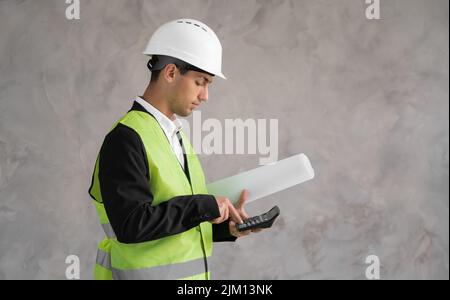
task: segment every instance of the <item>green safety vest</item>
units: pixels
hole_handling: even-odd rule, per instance
[[[98,201],[93,201],[106,236],[99,244],[94,272],[94,279],[210,279],[210,273],[207,269],[207,259],[212,253],[212,224],[206,221],[187,231],[177,234],[146,242],[131,244],[120,243],[116,238],[107,216],[103,203],[98,175],[99,159],[97,157],[90,193]],[[136,131],[142,140],[147,156],[151,179],[149,183],[153,198],[152,207],[177,196],[208,193],[202,168],[200,163],[184,133],[181,134],[185,151],[191,183],[185,174],[162,129],[154,117],[148,113],[134,110],[129,112],[115,124],[120,123],[129,127]]]

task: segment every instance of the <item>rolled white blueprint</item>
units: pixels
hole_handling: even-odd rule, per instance
[[[314,178],[314,171],[307,156],[303,153],[279,161],[275,163],[257,168],[229,177],[216,181],[207,185],[208,192],[213,195],[227,197],[235,205],[238,201],[243,188],[248,190],[248,198],[246,203],[248,203],[299,184]]]

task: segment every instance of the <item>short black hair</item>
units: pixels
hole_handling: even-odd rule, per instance
[[[214,75],[210,73],[189,64],[181,60],[171,57],[159,55],[153,55],[147,64],[148,69],[151,71],[151,78],[150,82],[156,82],[158,79],[161,71],[167,64],[172,63],[176,65],[179,70],[181,75],[185,75],[189,71],[195,71],[205,73],[209,75],[214,76]]]

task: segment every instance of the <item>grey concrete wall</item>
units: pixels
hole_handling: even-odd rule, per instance
[[[210,101],[201,108],[203,118],[279,119],[279,159],[301,152],[308,154],[316,171],[316,179],[248,206],[252,214],[263,212],[277,203],[283,213],[272,230],[240,240],[236,243],[216,245],[213,261],[215,279],[365,279],[365,256],[376,254],[381,261],[381,279],[449,279],[449,71],[449,13],[447,0],[381,0],[381,20],[366,20],[364,12],[366,5],[363,0],[328,1],[298,0],[197,1],[81,0],[81,20],[68,21],[65,17],[66,4],[61,0],[2,0],[0,4],[0,279],[65,279],[65,257],[73,253],[81,258],[81,278],[92,278],[91,269],[95,259],[96,244],[103,235],[87,192],[95,158],[104,136],[114,121],[129,108],[133,97],[142,93],[149,78],[145,58],[140,54],[152,32],[164,22],[181,17],[197,18],[212,27],[221,39],[224,50],[224,71],[230,80],[216,80],[210,91]],[[202,155],[201,159],[210,181],[258,166],[258,155]]]

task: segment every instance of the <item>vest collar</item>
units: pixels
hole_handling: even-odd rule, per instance
[[[134,111],[138,111],[147,113],[153,117],[154,117],[150,112],[145,109],[142,105],[135,101],[134,101],[132,106],[130,110],[127,112]]]
[[[138,102],[134,101],[134,102],[131,109],[127,112],[136,111],[143,112],[148,114],[151,116],[159,123],[155,116],[152,114],[147,110],[140,104]],[[190,174],[189,170],[188,157],[186,154],[186,150],[184,149],[183,153],[184,157],[184,172],[190,184],[191,184]],[[160,129],[164,131],[162,128]],[[183,144],[183,148],[185,147]]]

